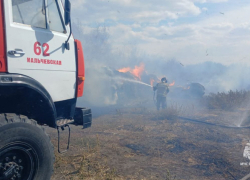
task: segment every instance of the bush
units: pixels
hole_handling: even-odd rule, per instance
[[[213,109],[232,110],[236,108],[240,108],[246,106],[250,99],[250,91],[244,91],[246,90],[238,91],[239,90],[234,91],[230,90],[228,93],[222,92],[220,93],[219,91],[217,94],[213,93],[203,97],[202,102],[207,108],[212,109]]]

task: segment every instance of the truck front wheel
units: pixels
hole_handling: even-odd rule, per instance
[[[53,171],[54,155],[54,151],[53,146],[50,141],[49,137],[42,128],[42,127],[37,124],[36,121],[29,119],[25,116],[13,114],[0,114],[0,180],[49,180],[51,176]]]

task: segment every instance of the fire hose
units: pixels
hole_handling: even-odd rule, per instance
[[[233,128],[231,129],[235,128],[239,128],[237,129],[242,128],[250,128],[250,126],[238,126],[240,127],[236,126],[228,126],[214,123],[206,122],[195,119],[188,118],[184,117],[180,117],[179,115],[179,119],[192,122],[206,124],[207,125],[220,127],[225,128]]]

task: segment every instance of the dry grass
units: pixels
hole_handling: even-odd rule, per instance
[[[167,168],[166,172],[167,170],[166,176],[166,180],[175,180],[176,178],[176,176],[173,176]]]
[[[228,111],[232,110],[236,108],[240,108],[246,106],[250,99],[250,91],[244,91],[246,90],[238,91],[239,90],[233,91],[231,90],[227,93],[223,92],[215,94],[216,93],[212,93],[206,96],[202,99],[202,103],[208,108],[211,109],[217,109],[228,110]]]
[[[192,104],[184,106],[171,103],[166,110],[157,112],[154,108],[129,108],[117,109],[114,114],[104,115],[94,119],[92,127],[83,132],[80,128],[72,127],[71,150],[63,156],[56,153],[55,173],[52,180],[79,180],[83,179],[90,180],[179,180],[193,179],[195,180],[202,179],[206,180],[215,179],[239,179],[248,173],[249,167],[243,168],[239,166],[239,163],[245,160],[242,155],[246,139],[250,139],[249,133],[249,129],[224,129],[219,127],[183,121],[177,118],[191,112],[197,115],[202,120],[209,122],[224,121],[221,118],[221,111],[211,109],[207,112],[201,112]],[[237,117],[238,113],[222,111],[232,117]],[[51,133],[53,144],[56,144],[56,133]],[[194,112],[199,111],[199,113]]]
[[[171,105],[167,107],[168,108],[163,110],[157,111],[156,110],[153,114],[152,112],[151,119],[154,120],[173,120],[171,121],[177,120],[180,115],[182,114],[183,110],[182,106],[180,106],[176,104],[171,104]]]
[[[156,110],[156,108],[152,108],[140,107],[136,108],[118,109],[116,110],[117,116],[118,114],[120,118],[121,117],[125,114],[137,115],[141,115],[150,117],[150,119],[155,120],[177,120],[180,115],[188,108],[183,106],[175,103],[171,103],[167,108],[159,111]]]
[[[81,179],[90,180],[119,180],[122,178],[117,175],[115,168],[110,168],[107,163],[107,161],[100,153],[101,146],[98,134],[95,139],[85,139],[83,138],[79,141],[75,141],[73,148],[74,155],[64,154],[60,154],[56,153],[56,161],[54,165],[55,171],[62,171],[53,179],[68,180],[83,180]],[[72,148],[71,151],[72,153]]]

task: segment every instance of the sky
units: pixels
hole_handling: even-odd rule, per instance
[[[99,27],[106,27],[109,37],[108,41],[112,46],[112,51],[127,54],[136,49],[137,52],[145,55],[159,57],[164,60],[175,59],[184,64],[195,64],[210,61],[228,65],[236,63],[240,63],[250,65],[250,20],[249,16],[250,8],[250,0],[71,0],[72,8],[72,18],[74,23],[80,23],[84,33],[87,34]]]

